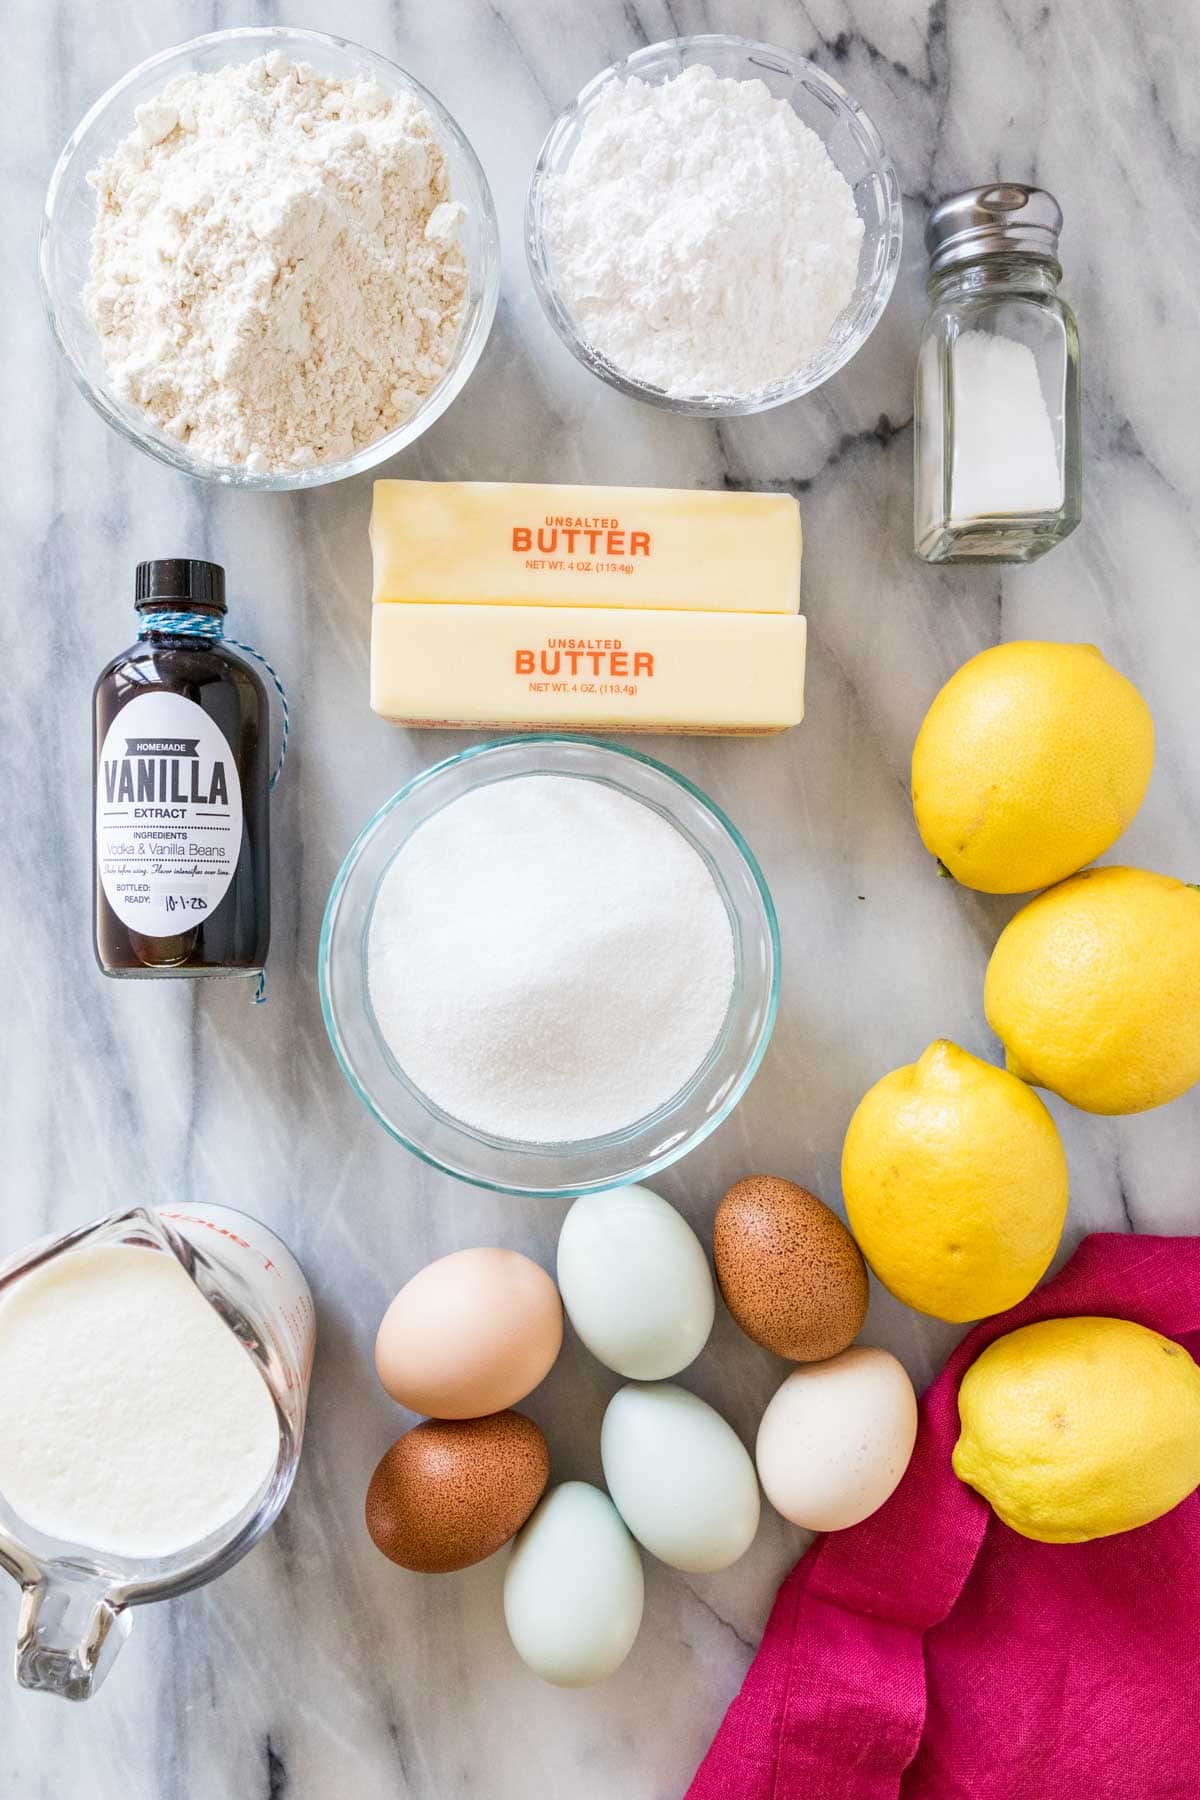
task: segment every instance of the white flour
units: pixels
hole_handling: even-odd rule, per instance
[[[464,304],[467,272],[456,237],[463,210],[450,196],[447,168],[428,115],[408,96],[393,97],[371,81],[340,83],[278,54],[172,81],[156,99],[136,109],[137,129],[89,177],[99,196],[90,277],[83,296],[117,392],[204,459],[262,469],[341,459],[401,424],[438,380],[453,354]]]
[[[849,187],[816,134],[761,82],[718,78],[711,68],[696,65],[660,86],[633,79],[609,87],[589,114],[567,168],[546,182],[545,236],[563,300],[584,337],[620,370],[673,395],[750,394],[792,375],[820,350],[838,314],[852,300],[864,227]]]
[[[23,1275],[0,1299],[0,1492],[28,1524],[73,1544],[137,1558],[165,1556],[191,1546],[236,1516],[262,1488],[277,1462],[279,1429],[273,1401],[253,1362],[173,1257],[152,1249],[116,1244],[80,1246]]]
[[[729,918],[706,864],[684,837],[649,807],[587,779],[533,774],[480,787],[450,804],[418,828],[390,866],[375,903],[368,948],[369,993],[382,1034],[408,1078],[447,1113],[494,1136],[538,1142],[577,1141],[628,1126],[673,1096],[697,1069],[719,1034],[731,997],[734,960]]]

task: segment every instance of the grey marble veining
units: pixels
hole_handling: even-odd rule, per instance
[[[0,1254],[126,1201],[218,1200],[259,1213],[287,1236],[313,1278],[321,1322],[309,1437],[295,1494],[274,1534],[221,1583],[141,1617],[105,1690],[83,1709],[23,1694],[0,1677],[0,1793],[8,1800],[447,1800],[675,1800],[742,1678],[778,1582],[805,1542],[768,1509],[750,1555],[724,1575],[686,1578],[647,1560],[646,1626],[628,1665],[606,1686],[573,1694],[546,1689],[519,1666],[502,1630],[499,1558],[457,1577],[419,1579],[386,1565],[364,1536],[360,1505],[373,1462],[407,1421],[377,1387],[369,1355],[377,1320],[396,1287],[430,1256],[479,1241],[517,1246],[550,1263],[561,1206],[496,1199],[436,1176],[400,1151],[361,1110],[337,1070],[320,1021],[313,970],[321,911],[340,858],[375,805],[456,740],[387,728],[367,710],[369,478],[293,498],[203,489],[124,446],[91,412],[61,369],[39,310],[33,252],[44,185],[63,139],[100,91],[150,52],[217,25],[282,22],[339,30],[398,59],[435,90],[470,133],[496,192],[504,241],[504,294],[492,342],[464,397],[391,471],[419,477],[534,478],[716,486],[790,484],[804,505],[809,717],[795,733],[768,742],[668,741],[650,746],[710,791],[741,825],[763,862],[783,919],[786,977],[779,1027],[762,1073],[730,1122],[657,1185],[704,1231],[723,1187],[752,1168],[790,1173],[837,1202],[840,1137],[860,1092],[939,1034],[994,1055],[980,1006],[984,961],[1011,907],[937,881],[910,820],[907,762],[918,721],[938,685],[969,653],[1006,637],[1093,639],[1145,692],[1160,731],[1155,779],[1118,858],[1195,877],[1200,870],[1200,629],[1196,450],[1200,30],[1192,0],[810,0],[498,0],[342,0],[342,4],[12,0],[5,43],[2,481],[5,566],[0,940],[5,948]],[[550,118],[598,68],[644,41],[701,29],[733,29],[810,54],[861,99],[896,157],[910,236],[894,301],[871,343],[844,374],[805,402],[721,427],[662,415],[608,392],[574,363],[543,320],[523,269],[520,220],[527,174]],[[268,1007],[254,1009],[243,986],[105,983],[89,945],[89,693],[96,670],[132,635],[131,574],[140,556],[211,555],[228,566],[237,633],[262,646],[285,674],[293,706],[293,748],[274,814],[274,937]],[[923,303],[922,210],[941,191],[996,176],[1039,179],[1064,203],[1066,285],[1080,316],[1085,358],[1086,524],[1067,544],[1029,571],[929,570],[910,554],[911,368]],[[1197,1230],[1200,1092],[1148,1116],[1107,1122],[1055,1105],[1072,1165],[1072,1205],[1062,1256],[1090,1229]],[[615,1382],[573,1342],[528,1408],[548,1432],[556,1477],[599,1478],[598,1421]],[[726,1315],[686,1381],[728,1414],[747,1439],[784,1368],[743,1340]],[[956,1334],[874,1291],[866,1337],[899,1353],[919,1384],[934,1374]],[[15,1628],[16,1588],[1,1583],[0,1644]]]

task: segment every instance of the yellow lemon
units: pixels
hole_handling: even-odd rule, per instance
[[[1134,1113],[1166,1103],[1200,1080],[1200,891],[1172,877],[1129,868],[1108,867],[1085,871],[1034,899],[1012,919],[998,939],[985,976],[985,1008],[990,1025],[1005,1045],[1010,1071],[1087,1111],[1104,1114]]]
[[[1006,1334],[985,1349],[964,1376],[958,1399],[961,1432],[952,1457],[956,1474],[986,1498],[1003,1522],[1025,1537],[1056,1543],[1079,1542],[1135,1528],[1168,1512],[1200,1484],[1200,1369],[1182,1346],[1136,1323],[1120,1319],[1087,1316],[1048,1319]]]
[[[893,1071],[868,1091],[853,1115],[843,1147],[842,1183],[849,1224],[867,1261],[886,1288],[912,1308],[945,1320],[961,1323],[1002,1311],[1027,1296],[1047,1269],[1061,1236],[1068,1200],[1067,1163],[1057,1129],[1045,1107],[1024,1083],[947,1041],[939,1039],[915,1063]]]
[[[1130,823],[1143,800],[1154,759],[1154,728],[1148,709],[1137,689],[1090,644],[1015,642],[988,649],[962,665],[936,696],[919,731],[912,758],[912,801],[923,843],[962,885],[990,893],[1021,893],[1059,881],[1105,852]]]

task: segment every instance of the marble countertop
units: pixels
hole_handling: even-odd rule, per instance
[[[152,51],[217,25],[281,22],[339,30],[398,59],[441,96],[472,137],[495,190],[504,242],[504,294],[491,343],[463,398],[387,472],[417,476],[790,487],[804,508],[810,654],[807,721],[776,740],[650,742],[726,807],[758,852],[780,908],[785,950],[784,1000],[772,1048],[746,1100],[712,1140],[656,1184],[704,1232],[724,1186],[752,1168],[788,1173],[837,1202],[840,1138],[858,1096],[938,1034],[993,1057],[980,999],[985,958],[1012,904],[963,893],[937,878],[912,825],[907,783],[912,738],[930,697],[962,659],[997,640],[1032,636],[1093,640],[1147,695],[1160,730],[1157,771],[1119,858],[1195,877],[1200,870],[1197,347],[1196,13],[1186,0],[932,0],[496,0],[115,4],[14,0],[8,12],[2,208],[11,268],[1,338],[6,369],[3,797],[8,869],[0,894],[6,955],[0,1253],[128,1202],[219,1201],[259,1213],[286,1236],[312,1276],[321,1325],[308,1440],[294,1496],[274,1533],[221,1582],[141,1616],[102,1694],[80,1709],[0,1685],[0,1788],[6,1796],[126,1800],[444,1800],[676,1800],[745,1673],[777,1583],[806,1541],[767,1509],[752,1552],[726,1574],[689,1578],[648,1560],[645,1626],[631,1659],[608,1685],[574,1694],[545,1688],[516,1661],[500,1620],[501,1557],[454,1578],[418,1578],[384,1563],[364,1535],[361,1501],[375,1459],[408,1421],[377,1388],[370,1353],[377,1320],[395,1289],[428,1258],[471,1243],[503,1243],[550,1263],[562,1205],[490,1198],[413,1161],[364,1113],[338,1072],[321,1023],[313,972],[322,907],[339,861],[365,818],[404,780],[463,740],[388,728],[367,706],[370,477],[294,497],[213,492],[151,461],[108,431],[70,385],[40,313],[33,250],[45,182],[64,138],[100,91]],[[721,426],[659,414],[608,391],[576,365],[543,319],[523,266],[520,217],[528,171],[552,115],[602,66],[649,40],[722,27],[807,53],[861,99],[893,152],[907,199],[908,248],[891,308],[851,368],[807,401]],[[293,746],[274,816],[274,935],[268,1006],[253,1008],[243,984],[118,984],[100,978],[89,947],[90,687],[98,668],[132,636],[132,566],[139,557],[212,556],[228,567],[238,633],[263,647],[287,678]],[[1085,358],[1085,526],[1031,570],[929,569],[910,552],[911,375],[923,304],[923,209],[945,190],[998,176],[1044,182],[1065,207],[1065,289],[1079,313]],[[1070,1156],[1073,1198],[1060,1260],[1087,1230],[1196,1231],[1200,1090],[1157,1113],[1109,1122],[1054,1105]],[[528,1407],[550,1438],[555,1476],[599,1480],[598,1424],[615,1379],[572,1342]],[[723,1318],[686,1382],[724,1411],[747,1439],[784,1370]],[[957,1334],[875,1292],[865,1337],[899,1353],[919,1385],[933,1376]],[[0,1641],[15,1631],[17,1591],[0,1581]]]

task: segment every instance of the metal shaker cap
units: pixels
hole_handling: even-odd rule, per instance
[[[1057,201],[1047,190],[1015,183],[999,183],[969,189],[942,199],[932,208],[925,229],[925,244],[930,257],[931,272],[937,272],[986,254],[1009,252],[1057,261],[1059,236],[1064,218]]]

